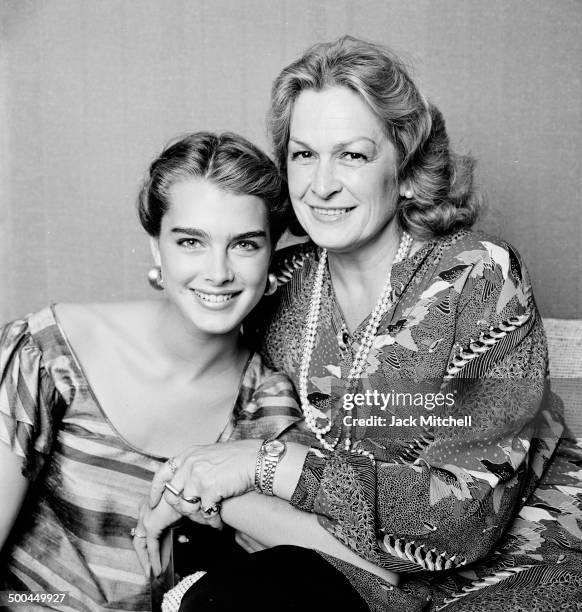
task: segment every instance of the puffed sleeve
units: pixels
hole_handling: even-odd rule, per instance
[[[2,417],[0,423],[0,440],[10,446],[16,454],[24,459],[22,471],[24,476],[32,480],[36,478],[41,470],[47,457],[51,451],[56,432],[55,428],[59,421],[64,405],[52,379],[43,364],[43,355],[28,327],[27,320],[19,320],[0,327],[0,413]]]
[[[241,439],[252,438],[264,439],[277,437],[290,441],[295,441],[307,444],[313,440],[306,432],[303,422],[303,418],[293,384],[284,373],[273,370],[265,365],[258,354],[256,353],[244,379],[233,413],[233,419],[236,424],[235,429],[229,437],[233,439]]]
[[[308,453],[300,479],[291,501],[298,508],[318,514],[323,527],[364,558],[393,571],[445,570],[467,564],[486,555],[494,546],[544,470],[562,432],[557,399],[550,392],[547,377],[547,349],[541,320],[531,293],[529,279],[519,257],[511,247],[485,243],[485,250],[461,254],[463,273],[456,281],[459,295],[451,354],[440,388],[443,393],[454,392],[454,416],[471,416],[472,427],[427,426],[417,438],[409,440],[404,453],[394,452],[391,441],[378,438],[358,440],[353,451],[325,451],[313,446]]]

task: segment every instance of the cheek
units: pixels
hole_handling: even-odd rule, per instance
[[[309,185],[310,181],[310,174],[308,166],[299,167],[294,165],[292,166],[288,166],[287,175],[289,192],[292,198],[301,196],[305,191]]]
[[[171,251],[161,252],[161,260],[163,273],[166,278],[178,281],[189,278],[196,273],[199,265],[197,258],[191,254],[181,253],[172,249]]]
[[[270,258],[270,252],[266,252],[255,258],[250,258],[239,262],[237,273],[239,278],[243,279],[247,287],[251,289],[260,289],[262,292],[266,283],[268,274]]]

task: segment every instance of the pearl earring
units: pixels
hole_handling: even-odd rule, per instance
[[[271,273],[269,273],[268,278],[266,290],[265,289],[264,295],[267,296],[273,295],[276,292],[278,283],[275,274]]]
[[[151,268],[148,272],[147,276],[148,282],[153,289],[160,291],[164,289],[161,267],[156,265]]]

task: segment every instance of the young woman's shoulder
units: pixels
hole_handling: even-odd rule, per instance
[[[62,303],[54,306],[55,315],[65,334],[73,346],[93,347],[98,350],[104,342],[110,342],[111,338],[115,337],[120,340],[127,337],[132,338],[141,336],[140,329],[146,326],[148,321],[152,319],[157,304],[152,301],[129,301],[125,302]]]

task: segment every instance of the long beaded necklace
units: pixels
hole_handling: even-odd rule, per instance
[[[313,407],[308,399],[307,388],[311,360],[317,334],[317,330],[321,305],[323,282],[327,260],[327,248],[322,250],[315,276],[310,305],[304,337],[304,345],[299,376],[299,391],[300,399],[307,426],[316,436],[324,448],[330,451],[335,449],[340,439],[341,434],[331,442],[326,441],[325,436],[332,428],[334,423],[331,419],[324,425],[319,428]],[[382,292],[372,312],[348,376],[348,380],[360,379],[364,369],[369,352],[373,344],[381,319],[390,308],[392,304],[391,296],[392,290],[390,274],[389,270]],[[407,232],[403,231],[398,250],[393,261],[393,265],[401,261],[407,256],[413,241],[411,237]],[[349,450],[351,446],[351,426],[349,424],[344,442],[345,449]]]

